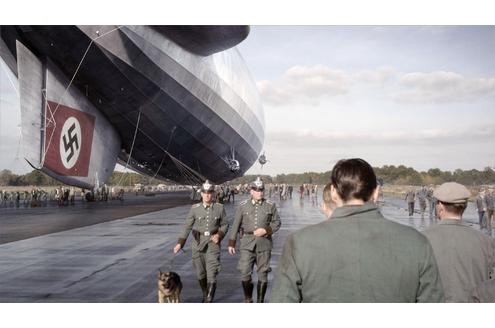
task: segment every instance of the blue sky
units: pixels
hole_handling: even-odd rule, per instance
[[[347,157],[362,157],[375,166],[404,164],[423,171],[436,166],[445,170],[482,168],[495,165],[495,27],[459,26],[253,26],[249,37],[239,47],[258,84],[264,104],[266,123],[266,153],[271,162],[262,170],[268,174],[329,170],[336,160]],[[248,173],[261,173],[260,167],[255,165]]]
[[[253,25],[249,37],[238,47],[259,87],[265,112],[266,127],[265,150],[269,161],[262,171],[258,163],[247,172],[271,174],[329,170],[339,158],[362,157],[375,166],[404,164],[421,171],[436,167],[446,170],[495,167],[495,39],[495,26],[271,26]],[[18,103],[3,63],[0,72],[0,169],[6,168],[20,172],[29,170],[18,150]]]

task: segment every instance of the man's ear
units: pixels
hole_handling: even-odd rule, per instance
[[[336,189],[333,185],[331,185],[330,194],[332,201],[337,204],[340,204],[341,200]]]
[[[445,211],[444,205],[440,202],[438,202],[435,207],[435,211],[436,211],[438,216],[440,217],[440,213],[446,212]]]

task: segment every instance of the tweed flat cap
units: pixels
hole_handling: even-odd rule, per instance
[[[453,182],[448,182],[441,185],[434,190],[433,195],[436,199],[442,202],[456,204],[465,203],[471,195],[470,191],[463,185]]]

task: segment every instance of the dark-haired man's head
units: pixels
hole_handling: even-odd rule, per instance
[[[332,189],[334,192],[332,197],[339,206],[349,203],[365,203],[372,199],[377,188],[377,178],[370,164],[363,160],[358,158],[354,158],[352,159],[344,159],[339,161],[332,170],[331,181]]]

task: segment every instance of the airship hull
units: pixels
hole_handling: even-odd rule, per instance
[[[30,28],[2,28],[2,37],[10,49],[13,36],[42,61],[48,60],[60,71],[67,83],[67,90],[77,89],[78,96],[87,99],[108,123],[109,129],[114,129],[119,149],[114,159],[144,174],[185,184],[195,184],[207,178],[217,184],[240,176],[256,162],[264,141],[264,120],[262,107],[255,85],[239,52],[234,48],[222,49],[222,42],[215,44],[205,51],[201,44],[195,48],[183,43],[179,45],[176,33],[167,33],[167,27],[126,26],[42,26]],[[48,86],[45,101],[68,107],[64,97],[50,93]],[[239,170],[235,172],[229,170],[227,163],[232,156],[239,162]],[[55,178],[67,177],[74,186],[79,178],[68,175],[60,175]],[[105,161],[105,168],[116,164],[100,155],[98,160]],[[84,186],[95,176],[94,170],[89,170]],[[100,184],[106,179],[100,176]],[[95,138],[101,133],[96,131]]]

